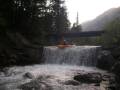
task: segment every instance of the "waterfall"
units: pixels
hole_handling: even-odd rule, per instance
[[[98,54],[100,50],[100,46],[77,46],[69,47],[62,49],[59,48],[55,46],[47,46],[49,47],[44,47],[44,56],[43,58],[46,64],[64,64],[73,65],[88,66],[96,66],[97,62],[97,58],[96,60],[97,54]]]

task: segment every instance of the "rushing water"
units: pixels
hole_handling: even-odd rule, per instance
[[[60,64],[69,64],[73,65],[86,66],[96,66],[97,62],[97,58],[96,60],[97,55],[100,50],[100,47],[98,46],[75,46],[63,49],[61,49],[57,47],[53,46],[55,47],[48,46],[50,47],[45,47],[44,50],[44,57],[45,63]]]
[[[89,90],[87,89],[92,90],[100,90],[100,87],[94,86],[95,85],[85,84],[81,84],[77,86],[71,85],[64,85],[64,82],[68,80],[73,80],[73,76],[77,74],[77,73],[92,72],[96,72],[105,73],[105,71],[100,70],[94,67],[95,68],[91,67],[77,66],[65,65],[61,65],[48,64],[44,65],[35,65],[31,66],[17,67],[19,66],[9,68],[9,70],[5,72],[9,72],[8,73],[7,75],[2,73],[1,71],[0,76],[0,90]],[[20,86],[25,84],[26,83],[30,82],[34,82],[35,79],[38,83],[39,79],[37,78],[40,78],[40,83],[42,82],[46,84],[53,89],[46,89],[48,88],[46,87],[44,87],[40,89],[33,89],[29,88],[27,89],[23,89],[19,88]],[[34,77],[33,79],[27,78],[24,77],[25,73],[29,73]],[[31,86],[35,87],[37,86],[33,84],[31,85],[26,85],[27,87],[31,87]],[[38,84],[37,82],[36,84]],[[45,89],[43,88],[47,88]]]
[[[96,57],[99,52],[100,48],[99,46],[75,46],[63,49],[61,49],[57,47],[54,46],[54,47],[49,46],[44,48],[44,55],[43,60],[46,62],[42,65],[35,65],[19,67],[17,66],[6,69],[5,72],[0,72],[0,90],[100,90],[100,88],[101,87],[90,84],[87,84],[81,83],[78,85],[71,85],[73,84],[67,85],[65,83],[66,81],[73,80],[73,77],[79,73],[92,72],[106,73],[107,72],[97,69],[95,66],[97,63]]]

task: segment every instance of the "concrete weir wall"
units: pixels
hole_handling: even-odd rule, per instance
[[[100,46],[75,46],[69,47],[62,49],[59,48],[55,46],[47,46],[49,47],[44,47],[44,48],[43,52],[44,56],[43,58],[46,64],[68,64],[73,65],[88,66],[96,66],[97,64],[97,56],[100,50]]]

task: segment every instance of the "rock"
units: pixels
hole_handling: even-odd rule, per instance
[[[33,79],[35,77],[30,73],[28,72],[24,74],[25,79],[26,78]]]
[[[119,61],[115,63],[112,68],[112,72],[114,72],[117,76],[119,74],[120,76],[120,61]]]
[[[114,72],[116,76],[115,75],[116,84],[117,82],[117,87],[119,87],[120,89],[120,61],[119,61],[115,63],[112,68],[112,72]]]
[[[100,83],[96,83],[96,84],[93,85],[95,86],[100,86]]]
[[[100,89],[102,90],[106,90],[107,87],[107,90],[117,90],[116,87],[116,83],[114,74],[109,74],[111,73],[103,75],[102,80],[101,84],[100,82],[100,87],[102,88],[106,88],[104,89]]]
[[[74,85],[75,86],[80,85],[80,82],[79,82],[75,80],[67,80],[69,81],[65,81],[64,84],[67,85]]]
[[[86,74],[81,74],[74,76],[74,80],[76,80],[80,82],[87,83],[100,83],[102,79],[102,75],[99,73],[84,73]]]
[[[117,47],[111,49],[111,52],[114,58],[117,59],[120,57],[120,47],[119,46],[115,46]]]
[[[110,76],[108,75],[103,75],[102,77],[102,81],[109,81],[110,80]]]
[[[98,60],[97,67],[102,69],[109,70],[110,70],[113,65],[114,65],[115,61],[115,60],[111,54],[111,52],[106,50],[103,51],[102,50],[98,56]]]
[[[19,86],[20,90],[53,90],[52,87],[47,84],[43,82],[40,82],[36,80],[33,80],[33,81],[23,84]]]
[[[2,70],[3,72],[6,77],[12,76],[13,72],[13,70],[8,68],[7,66],[6,68],[5,68]]]

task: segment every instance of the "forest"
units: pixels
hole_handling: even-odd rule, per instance
[[[8,59],[8,57],[12,59],[13,58],[21,57],[21,55],[19,55],[19,50],[22,54],[26,54],[23,56],[28,57],[29,57],[28,52],[30,48],[29,47],[35,48],[39,47],[38,48],[42,47],[46,45],[50,45],[48,35],[52,33],[58,33],[66,31],[64,30],[69,30],[69,27],[70,23],[67,17],[67,14],[66,7],[64,4],[64,0],[60,1],[62,0],[1,0],[0,3],[0,40],[1,48],[0,53],[4,55],[2,56],[1,56],[3,63],[0,63],[4,65],[9,65],[12,61],[12,64],[18,62],[14,62],[14,60],[7,61],[3,59]],[[18,53],[18,55],[14,55],[17,53]],[[7,54],[7,57],[6,56]],[[18,61],[19,63],[19,60]]]

